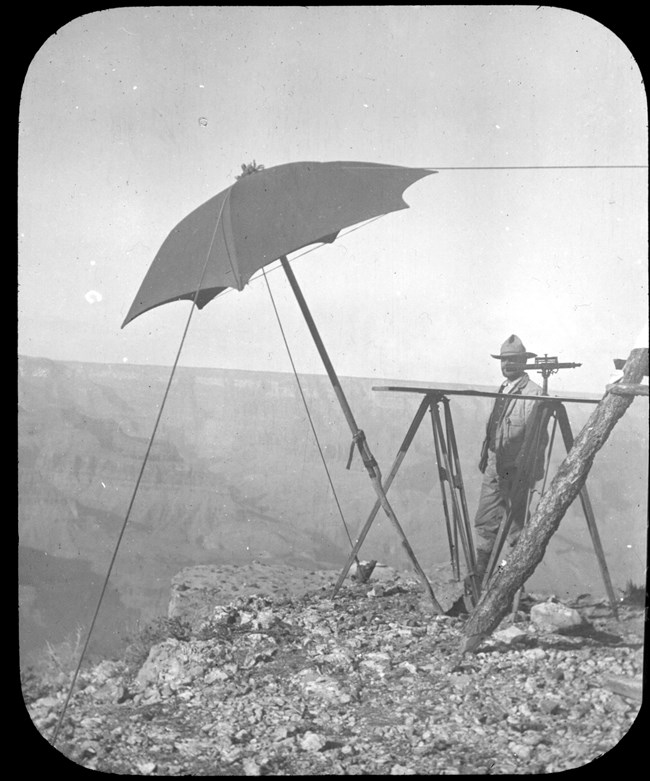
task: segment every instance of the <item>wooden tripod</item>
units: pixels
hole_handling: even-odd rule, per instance
[[[442,500],[454,576],[460,580],[459,539],[462,547],[475,603],[494,570],[512,521],[511,514],[506,515],[499,528],[483,583],[477,583],[474,576],[475,554],[453,423],[448,396],[453,395],[496,398],[498,394],[492,392],[454,389],[388,386],[374,388],[374,390],[412,393],[424,395],[399,449],[384,485],[386,493],[394,480],[410,446],[427,412],[431,414],[438,473],[441,486]],[[596,399],[541,396],[520,396],[540,403],[532,430],[524,445],[522,473],[533,474],[541,445],[551,419],[554,421],[544,468],[543,486],[546,481],[556,430],[558,426],[568,453],[573,444],[573,434],[563,402],[598,404]],[[584,485],[580,492],[580,500],[613,613],[618,618],[616,601],[602,545],[587,490]],[[338,592],[364,541],[381,506],[380,502],[376,502],[361,531],[334,588],[333,597]],[[528,517],[533,491],[523,478],[517,490],[526,490],[526,517]],[[439,409],[440,402],[444,407],[444,427]],[[451,500],[451,512],[448,496]]]

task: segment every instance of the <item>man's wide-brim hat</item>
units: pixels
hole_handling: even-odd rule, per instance
[[[500,354],[496,355],[492,354],[491,357],[502,360],[509,358],[514,358],[525,359],[536,357],[536,353],[526,351],[525,347],[519,337],[513,334],[502,344]]]

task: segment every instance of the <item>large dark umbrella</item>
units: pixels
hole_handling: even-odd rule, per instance
[[[342,229],[380,215],[408,208],[402,197],[403,190],[433,171],[423,169],[355,162],[300,162],[281,165],[240,177],[233,185],[213,197],[186,216],[171,232],[161,247],[148,271],[122,326],[144,312],[165,303],[182,299],[195,300],[199,310],[225,289],[231,287],[241,290],[257,270],[310,244],[332,242]]]
[[[200,309],[227,288],[242,290],[255,272],[276,260],[281,262],[316,345],[382,507],[402,538],[403,543],[438,612],[442,611],[386,497],[379,468],[355,419],[286,256],[308,245],[333,242],[341,230],[369,219],[408,207],[402,196],[405,188],[435,171],[363,162],[296,162],[261,170],[239,177],[235,183],[194,210],[173,229],[154,258],[122,327],[141,314],[163,304],[184,299],[191,300]]]

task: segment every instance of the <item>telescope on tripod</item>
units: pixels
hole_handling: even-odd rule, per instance
[[[543,382],[543,394],[548,396],[548,379],[551,374],[555,374],[561,369],[581,367],[582,363],[560,362],[556,356],[549,356],[546,354],[542,357],[535,357],[534,362],[526,364],[524,367],[525,370],[536,371],[542,374]]]

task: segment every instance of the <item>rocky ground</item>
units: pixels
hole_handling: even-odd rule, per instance
[[[79,766],[114,774],[137,775],[511,774],[556,772],[583,766],[612,750],[629,731],[640,709],[645,619],[643,597],[622,599],[617,622],[608,605],[584,595],[571,604],[581,621],[560,630],[540,621],[535,606],[548,598],[527,594],[521,600],[519,613],[511,617],[474,654],[458,655],[465,615],[434,615],[417,580],[378,567],[367,584],[348,580],[333,600],[332,587],[337,573],[314,573],[291,592],[264,587],[263,577],[220,602],[210,597],[201,610],[190,608],[158,622],[135,639],[122,659],[102,662],[81,671],[59,732],[55,748]],[[23,695],[35,727],[50,741],[69,687],[69,671],[47,679],[28,669],[23,672]]]

